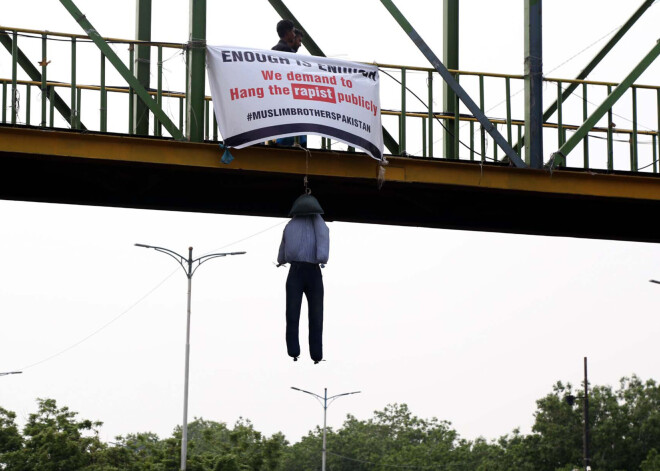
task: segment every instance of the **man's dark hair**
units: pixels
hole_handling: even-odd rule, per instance
[[[282,20],[277,23],[276,29],[279,37],[283,38],[287,32],[294,29],[295,27],[294,23],[290,20]]]
[[[295,36],[301,36],[299,37],[304,38],[304,34],[303,31],[297,28],[295,28],[294,31]]]

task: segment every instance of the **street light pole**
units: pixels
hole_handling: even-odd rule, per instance
[[[362,391],[357,391],[338,394],[334,396],[328,397],[327,394],[327,388],[324,388],[324,394],[325,395],[321,396],[312,392],[300,389],[296,387],[291,387],[291,389],[295,390],[311,395],[321,402],[324,410],[323,428],[322,443],[322,471],[326,471],[326,437],[327,409],[330,403],[339,397],[348,395],[357,394]]]
[[[180,467],[181,471],[186,471],[187,451],[187,428],[189,376],[190,334],[192,277],[201,264],[211,259],[233,255],[238,255],[245,254],[245,252],[212,253],[193,259],[193,248],[189,246],[189,253],[187,258],[169,249],[148,245],[136,243],[135,246],[153,249],[159,252],[167,254],[176,260],[183,269],[188,279],[187,304],[187,323],[186,334],[185,357],[184,390],[183,425],[182,431],[181,454],[181,463]]]
[[[10,375],[17,374],[22,374],[22,371],[12,371],[10,372],[0,372],[0,376]]]

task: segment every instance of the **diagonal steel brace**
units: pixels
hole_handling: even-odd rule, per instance
[[[524,168],[528,167],[501,134],[489,120],[467,93],[454,78],[440,60],[423,40],[394,4],[391,0],[381,0],[381,2],[411,39],[433,66],[443,79],[465,105],[486,131],[503,150],[516,167]]]
[[[186,140],[183,134],[142,85],[105,41],[93,26],[71,0],[60,0],[60,2],[69,12],[80,26],[106,57],[115,68],[120,75],[125,79],[135,92],[172,136],[174,138],[178,140]]]
[[[313,55],[323,57],[327,57],[305,29],[283,2],[282,0],[268,0],[269,2],[278,13],[282,19],[287,19],[293,21],[296,26],[303,31],[304,35],[303,39],[303,43],[308,51]],[[383,133],[384,143],[387,148],[392,154],[396,155],[400,154],[400,146],[383,125],[382,129]]]
[[[18,63],[28,75],[32,81],[38,82],[42,82],[42,75],[23,52],[19,47],[18,50]],[[66,121],[71,125],[71,109],[57,92],[54,92],[54,106]],[[11,54],[13,43],[12,38],[5,31],[0,31],[0,41]],[[47,99],[50,100],[50,90],[55,87],[51,86],[47,86],[46,95]],[[86,130],[86,127],[80,122],[80,126],[82,130]]]
[[[605,114],[623,95],[641,75],[655,60],[660,54],[660,39],[656,44],[634,69],[621,82],[564,144],[552,155],[550,164],[554,166],[559,165],[565,165],[565,158],[590,131]]]

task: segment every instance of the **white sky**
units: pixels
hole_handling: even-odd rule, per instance
[[[290,390],[290,386],[332,394],[361,389],[360,395],[340,399],[329,408],[328,425],[338,428],[348,412],[364,419],[391,402],[407,402],[416,415],[450,420],[462,436],[495,438],[517,427],[529,432],[537,399],[548,393],[556,380],[581,381],[583,356],[589,357],[591,383],[616,385],[620,377],[636,373],[643,378],[660,378],[657,355],[659,287],[647,281],[660,276],[660,247],[650,244],[509,235],[331,222],[331,258],[325,271],[325,363],[313,365],[304,346],[301,361],[294,363],[287,357],[284,341],[284,285],[287,269],[273,267],[285,219],[258,218],[0,201],[0,241],[4,249],[0,273],[0,372],[35,364],[79,342],[132,306],[177,269],[175,262],[162,254],[133,247],[135,242],[165,246],[183,254],[191,244],[197,255],[216,250],[247,250],[247,255],[211,261],[202,267],[193,280],[190,416],[231,423],[243,415],[268,435],[281,430],[293,442],[322,421],[322,409],[312,398]],[[103,420],[102,439],[131,432],[152,431],[165,438],[181,422],[185,317],[186,280],[180,269],[126,314],[83,343],[16,376],[0,377],[0,406],[17,412],[22,423],[34,409],[36,397],[52,397],[89,419]],[[428,64],[377,0],[319,2],[289,0],[287,4],[329,56],[354,60],[424,66]],[[464,0],[461,4],[461,67],[466,70],[523,73],[522,1]],[[544,6],[544,65],[552,69],[623,23],[641,2],[547,0]],[[279,18],[266,0],[209,1],[208,43],[270,48],[277,41],[274,26]],[[655,4],[591,78],[618,81],[656,44],[660,9]],[[58,1],[22,1],[3,11],[2,25],[78,33],[80,29]],[[134,1],[119,0],[111,4],[80,0],[76,3],[103,36],[133,37]],[[398,1],[398,5],[439,56],[442,50],[442,1]],[[155,1],[153,40],[187,41],[187,2]],[[603,41],[549,75],[572,78],[602,46]],[[658,84],[657,61],[638,82]],[[0,76],[9,77],[7,53],[2,51]],[[301,343],[306,343],[306,322],[302,320]]]

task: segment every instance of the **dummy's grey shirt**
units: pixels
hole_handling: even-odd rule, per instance
[[[323,219],[320,215],[312,215],[308,216],[295,216],[285,227],[278,255],[278,263],[303,262],[323,264],[327,263],[329,255],[329,230]]]

